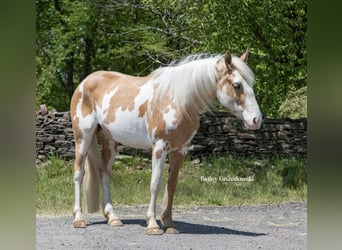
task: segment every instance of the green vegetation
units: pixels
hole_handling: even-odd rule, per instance
[[[224,158],[213,157],[202,162],[192,161],[187,160],[180,171],[175,199],[175,206],[220,205],[263,204],[306,200],[307,175],[306,166],[306,160],[294,158],[282,159],[256,159],[249,157],[228,156]],[[37,168],[36,181],[37,203],[36,208],[38,213],[71,213],[73,205],[74,193],[72,169],[72,164],[52,157],[45,166]],[[115,205],[149,204],[149,190],[151,171],[150,163],[137,157],[126,157],[117,160],[113,166],[112,197]],[[165,166],[163,184],[167,175],[167,166]],[[159,196],[159,205],[161,202],[163,190]]]
[[[64,213],[68,213],[72,212],[73,205],[74,185],[73,180],[72,165],[64,161],[54,157],[52,157],[47,163],[44,167],[37,167],[36,174],[36,207],[37,213],[44,212]]]
[[[278,113],[280,117],[286,117],[294,119],[303,117],[307,117],[307,88],[306,86],[304,87],[296,90],[296,89],[289,91],[288,95],[286,96],[285,101],[281,104],[279,108]]]
[[[36,43],[36,91],[37,105],[45,103],[50,109],[55,108],[59,111],[69,110],[69,99],[78,83],[93,70],[113,70],[134,75],[144,75],[173,60],[191,54],[203,52],[212,54],[223,53],[228,49],[238,55],[242,54],[248,46],[252,50],[248,63],[256,74],[255,92],[263,114],[268,117],[277,117],[278,108],[291,90],[301,88],[307,85],[306,59],[307,55],[306,41],[307,17],[307,0],[297,1],[250,0],[243,1],[235,0],[178,1],[174,0],[134,0],[130,1],[88,0],[77,1],[69,0],[59,1],[36,0],[36,28],[37,32]]]

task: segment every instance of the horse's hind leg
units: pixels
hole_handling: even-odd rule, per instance
[[[94,133],[95,127],[88,128],[83,130],[79,128],[77,124],[73,124],[74,133],[75,141],[75,151],[74,174],[75,197],[74,210],[73,208],[74,219],[73,226],[77,228],[86,227],[86,224],[82,214],[81,203],[81,185],[85,171],[84,168],[89,146],[91,142]]]
[[[123,224],[119,218],[115,215],[112,203],[111,195],[110,190],[110,183],[112,172],[112,166],[115,159],[116,153],[116,143],[110,136],[106,136],[106,135],[101,127],[97,132],[97,138],[101,141],[102,147],[102,158],[104,163],[105,171],[101,171],[101,175],[103,202],[103,213],[106,219],[108,219],[108,224],[112,226],[122,226]]]

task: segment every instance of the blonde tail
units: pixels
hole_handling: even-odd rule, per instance
[[[99,211],[100,207],[100,185],[101,181],[100,174],[100,169],[104,169],[103,162],[100,152],[98,143],[96,135],[94,135],[88,151],[88,155],[86,159],[85,166],[85,173],[83,179],[83,198],[82,202],[84,213],[93,213]]]

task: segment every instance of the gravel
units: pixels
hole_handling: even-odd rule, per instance
[[[180,233],[176,235],[166,234],[159,236],[149,236],[145,234],[146,223],[145,216],[148,206],[121,206],[116,208],[117,213],[124,223],[123,227],[116,228],[108,226],[100,213],[86,215],[87,227],[83,229],[72,227],[73,216],[69,215],[36,215],[36,249],[166,249],[265,249],[307,249],[307,204],[303,202],[293,202],[284,204],[268,205],[209,207],[195,207],[189,208],[175,207],[173,211],[174,222]]]

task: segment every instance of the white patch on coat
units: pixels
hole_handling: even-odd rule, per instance
[[[94,110],[89,114],[83,117],[82,113],[83,99],[84,94],[83,89],[84,82],[80,84],[79,91],[81,92],[82,96],[79,100],[76,107],[76,115],[73,117],[74,121],[77,117],[79,119],[79,123],[77,124],[83,135],[89,133],[91,135],[96,127],[94,125],[96,122],[95,118],[96,114],[95,110]],[[78,153],[82,155],[85,155],[87,150],[85,147],[86,144],[87,146],[92,138],[89,138],[84,136],[84,139],[80,145],[80,148]],[[85,138],[87,138],[87,142]]]
[[[108,110],[110,106],[110,101],[113,96],[114,96],[118,89],[118,87],[117,87],[108,93],[104,94],[104,96],[103,96],[101,105],[100,107],[97,103],[96,106],[96,107],[98,118],[99,121],[99,114],[102,117],[106,117],[108,114]]]
[[[173,125],[174,122],[177,121],[176,118],[175,113],[176,115],[176,111],[173,107],[172,109],[172,105],[171,104],[167,106],[168,112],[164,113],[163,114],[163,118],[165,122],[166,126],[165,130],[166,134],[167,134],[169,130],[175,130],[177,127],[177,125]]]
[[[135,97],[134,104],[134,109],[131,111],[127,110],[123,110],[119,107],[115,112],[115,119],[113,122],[107,123],[104,122],[106,115],[107,106],[111,98],[115,94],[114,90],[109,94],[107,98],[103,98],[102,108],[98,106],[99,113],[101,113],[98,118],[99,124],[109,130],[110,133],[114,141],[118,142],[124,145],[136,148],[150,148],[152,143],[148,133],[147,127],[146,116],[139,117],[139,107],[147,101],[152,90],[152,85],[147,83],[140,88],[139,94]]]

